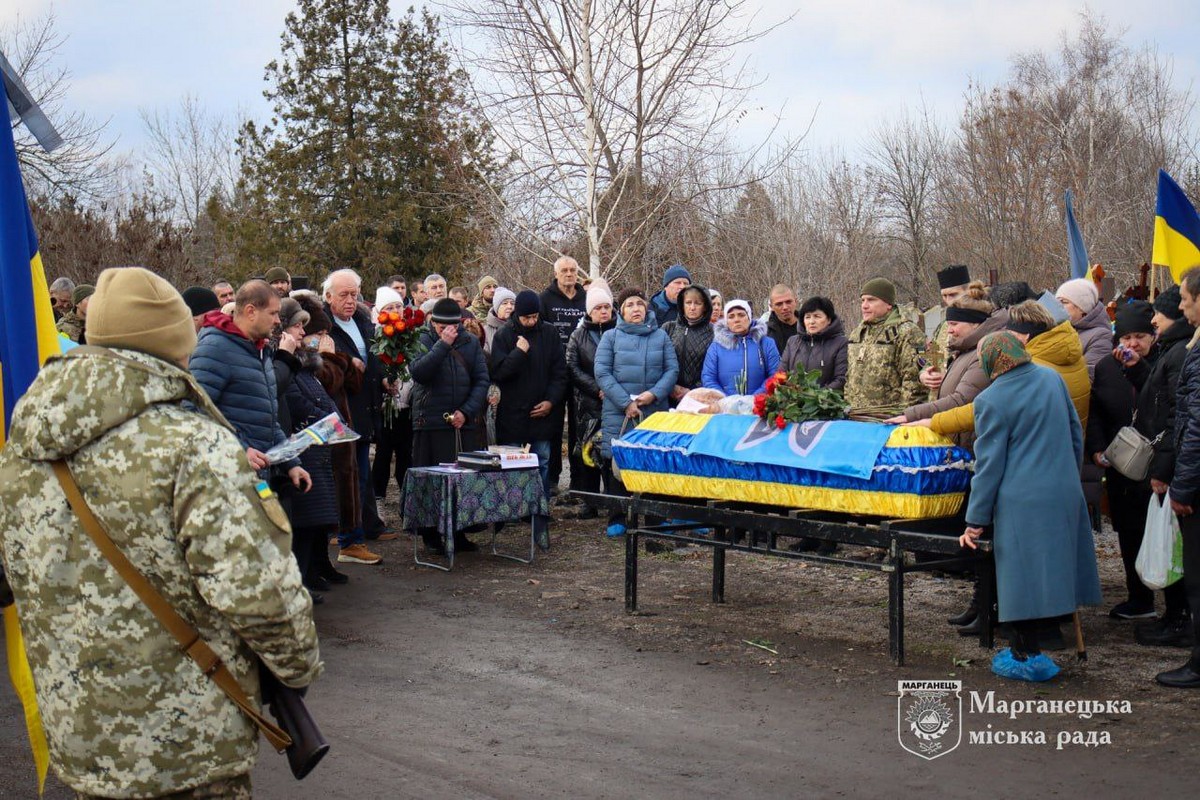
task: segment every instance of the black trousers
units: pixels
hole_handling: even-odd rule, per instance
[[[1183,545],[1182,549],[1184,576],[1179,583],[1183,583],[1187,601],[1193,611],[1192,624],[1197,643],[1192,650],[1190,665],[1193,670],[1200,671],[1200,613],[1195,613],[1200,611],[1200,517],[1195,513],[1189,516],[1180,518]]]
[[[405,477],[411,460],[413,435],[411,409],[405,408],[397,413],[392,419],[392,424],[382,427],[375,448],[375,457],[372,467],[372,478],[375,497],[382,497],[386,495],[387,486],[392,473],[392,466],[394,460],[394,476],[399,488],[403,489]]]
[[[1140,481],[1133,481],[1111,468],[1106,470],[1105,479],[1107,489],[1110,518],[1118,536],[1119,546],[1124,569],[1128,600],[1139,606],[1152,608],[1154,604],[1154,591],[1142,583],[1136,571],[1135,562],[1143,540],[1149,502],[1152,494],[1147,484]]]

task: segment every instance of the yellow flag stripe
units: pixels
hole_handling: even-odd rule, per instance
[[[1168,267],[1175,282],[1179,283],[1183,274],[1192,267],[1200,266],[1200,248],[1187,237],[1170,227],[1164,218],[1156,216],[1154,229],[1152,263],[1156,265]]]

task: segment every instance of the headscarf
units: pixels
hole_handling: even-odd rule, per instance
[[[979,345],[980,364],[988,379],[993,381],[998,377],[1023,364],[1030,363],[1032,360],[1021,341],[1011,331],[999,331],[986,335]]]

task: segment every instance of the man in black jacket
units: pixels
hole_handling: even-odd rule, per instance
[[[368,314],[358,306],[361,293],[361,279],[353,270],[343,269],[332,272],[323,284],[325,310],[333,323],[330,333],[337,351],[350,357],[353,365],[363,375],[360,392],[348,395],[351,428],[361,436],[356,445],[360,496],[363,526],[348,532],[339,532],[339,562],[377,564],[383,559],[367,550],[365,543],[366,538],[383,540],[396,538],[397,534],[386,530],[378,515],[370,474],[370,445],[374,438],[377,417],[380,413],[381,365],[376,355],[370,351],[374,330]]]
[[[1174,427],[1176,463],[1169,491],[1172,508],[1178,516],[1182,533],[1184,585],[1189,607],[1194,610],[1200,609],[1200,520],[1195,513],[1200,487],[1200,347],[1191,347],[1183,363],[1177,388]],[[1155,675],[1160,684],[1173,687],[1200,689],[1200,613],[1192,615],[1193,645],[1189,661],[1181,667]],[[1181,307],[1188,322],[1195,326],[1200,325],[1200,268],[1194,268],[1184,274],[1180,283]]]
[[[768,334],[774,341],[780,354],[785,351],[788,341],[802,330],[802,326],[797,314],[797,299],[794,291],[788,286],[784,284],[778,284],[773,287],[769,296],[769,304],[771,309],[767,324]]]
[[[572,333],[586,313],[586,293],[578,283],[579,263],[573,258],[564,255],[554,263],[554,279],[547,289],[542,292],[539,298],[540,320],[549,324],[557,331],[561,349],[564,353]],[[565,413],[567,427],[567,445],[571,470],[570,488],[579,488],[576,480],[579,464],[574,452],[577,438],[577,422],[571,387],[567,384],[563,402],[555,406],[553,421],[557,426],[558,435],[550,440],[549,485],[556,492],[562,467],[562,431]]]
[[[518,294],[510,321],[496,334],[492,347],[490,366],[491,379],[500,388],[500,400],[496,416],[496,436],[498,444],[529,445],[539,458],[539,467],[547,497],[550,491],[549,468],[552,447],[561,447],[561,414],[555,419],[555,410],[563,404],[567,384],[564,352],[555,329],[550,323],[540,321],[539,297],[529,289]]]

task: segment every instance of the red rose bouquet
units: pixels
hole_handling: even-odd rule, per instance
[[[421,310],[406,307],[400,312],[381,312],[378,316],[375,336],[371,348],[383,364],[385,377],[393,383],[403,382],[411,379],[408,366],[411,361],[425,351],[419,340],[420,331],[427,317]]]
[[[806,372],[800,367],[791,374],[779,370],[765,382],[765,393],[756,395],[754,401],[754,413],[782,430],[790,422],[801,422],[817,420],[837,420],[846,418],[849,406],[838,391],[820,387],[820,370]]]

